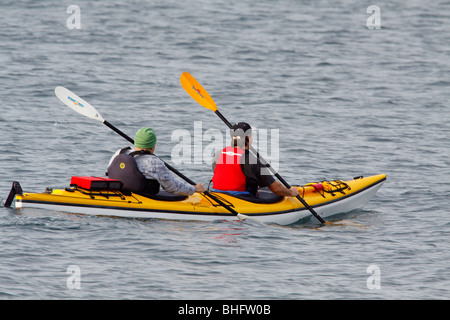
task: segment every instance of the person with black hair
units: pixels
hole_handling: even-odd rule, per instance
[[[280,196],[286,196],[295,197],[299,194],[296,187],[287,188],[275,179],[270,173],[263,171],[264,166],[259,159],[248,151],[252,142],[252,128],[247,122],[239,122],[232,126],[230,132],[232,140],[231,145],[217,152],[213,158],[212,165],[214,173],[212,180],[213,186],[213,191],[220,192],[224,192],[236,195],[250,195],[257,196],[258,192],[258,188],[268,187],[271,191]]]

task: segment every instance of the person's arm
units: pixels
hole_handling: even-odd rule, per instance
[[[270,190],[278,195],[283,196],[295,197],[298,195],[299,195],[298,189],[294,187],[288,188],[290,189],[287,188],[279,182],[278,181],[274,181],[269,187]]]
[[[166,166],[163,161],[156,157],[152,156],[148,156],[145,163],[143,163],[138,167],[144,174],[147,178],[152,179],[156,179],[160,184],[165,191],[176,194],[183,195],[191,195],[199,189],[201,189],[200,184],[196,186],[191,185],[183,181],[176,179],[174,175]]]
[[[165,191],[176,194],[183,195],[188,195],[192,195],[192,194],[202,188],[195,186],[191,185],[183,181],[176,179],[173,173],[164,165],[163,165],[159,174],[159,178],[157,179]]]
[[[257,181],[258,187],[269,187],[270,190],[278,195],[283,196],[287,196],[294,197],[299,194],[297,189],[293,187],[289,189],[284,186],[280,182],[276,181],[272,175],[268,173],[268,171],[262,169],[265,169],[261,162],[252,155],[247,152],[247,161],[251,164],[246,165],[244,169],[247,176],[253,176]]]

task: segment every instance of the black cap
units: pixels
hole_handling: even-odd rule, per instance
[[[239,131],[245,133],[249,130],[250,130],[250,131],[247,135],[251,134],[251,129],[252,129],[250,125],[248,123],[244,122],[240,122],[235,124],[231,127],[232,134],[233,136],[233,132]]]

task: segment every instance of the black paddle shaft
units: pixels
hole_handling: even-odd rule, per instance
[[[262,165],[268,168],[278,179],[287,189],[291,188],[291,186],[274,170],[252,146],[250,146],[250,151],[261,161]],[[308,205],[306,201],[298,195],[295,197],[323,224],[325,223],[325,220],[321,217],[315,211],[312,207]],[[232,126],[230,122],[221,114],[219,110],[214,111],[224,123],[231,129]]]
[[[117,133],[127,140],[131,143],[134,144],[134,140],[117,128],[108,122],[109,121],[104,120],[103,123],[104,124]]]

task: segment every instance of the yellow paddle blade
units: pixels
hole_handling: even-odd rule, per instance
[[[191,97],[201,105],[206,108],[215,111],[217,110],[217,106],[206,90],[199,84],[193,76],[186,72],[181,75],[180,81],[182,86]]]

